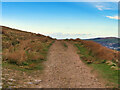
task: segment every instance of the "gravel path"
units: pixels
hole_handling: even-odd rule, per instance
[[[104,86],[91,72],[90,68],[87,67],[80,59],[76,49],[73,45],[67,42],[63,41],[56,41],[51,47],[48,54],[48,60],[43,64],[46,66],[43,74],[42,77],[41,87],[44,88],[104,88]],[[63,44],[65,43],[67,46],[67,47]]]

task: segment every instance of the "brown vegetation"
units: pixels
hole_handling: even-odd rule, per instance
[[[20,64],[25,61],[30,60],[43,60],[45,59],[45,55],[47,52],[47,48],[53,40],[51,37],[42,35],[41,34],[37,34],[29,32],[22,31],[14,29],[13,29],[6,27],[2,27],[2,33],[3,53],[3,60],[5,61],[14,62],[18,64]],[[88,51],[84,53],[89,54],[91,55],[83,58],[89,62],[91,62],[99,60],[111,60],[115,62],[117,62],[119,57],[119,54],[120,52],[113,50],[107,48],[93,41],[88,41],[77,38],[78,39],[67,39],[65,40],[73,41],[81,45],[81,47],[85,47]],[[94,57],[91,57],[92,56]]]
[[[87,53],[94,57],[94,58],[90,57],[89,56],[87,60],[89,61],[93,61],[91,62],[98,60],[111,60],[118,63],[117,60],[118,62],[119,54],[120,52],[115,50],[113,50],[103,46],[102,45],[97,43],[93,41],[82,40],[78,38],[74,40],[69,39],[71,40],[68,41],[73,41],[79,44],[84,47],[89,51],[85,53]],[[83,58],[85,58],[84,56]]]
[[[23,62],[37,60],[45,60],[46,54],[47,54],[47,50],[49,46],[54,40],[50,37],[39,34],[37,34],[29,32],[22,31],[6,27],[2,26],[2,40],[3,56],[3,61],[7,61],[11,63],[15,63],[19,65],[21,65]]]

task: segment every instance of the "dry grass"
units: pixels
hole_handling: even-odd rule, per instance
[[[91,59],[89,56],[89,60],[95,61],[98,60],[111,60],[118,63],[117,61],[119,58],[119,54],[120,52],[119,52],[115,50],[113,50],[103,46],[102,45],[97,43],[93,41],[88,41],[79,39],[75,39],[75,40],[70,39],[69,41],[73,41],[73,42],[81,45],[80,48],[82,46],[87,49],[87,52],[85,53],[87,53],[94,57],[94,58]]]
[[[11,63],[15,63],[19,65],[20,65],[24,62],[29,61],[41,60],[45,60],[45,58],[47,53],[46,49],[47,50],[49,46],[54,40],[50,37],[39,34],[37,34],[29,32],[22,31],[6,27],[2,27],[2,37],[3,41],[2,39],[3,47],[3,60],[6,61],[10,62]]]
[[[10,52],[12,53],[7,53],[6,56],[7,60],[11,63],[15,63],[20,65],[21,63],[22,65],[22,62],[26,61],[27,57],[26,58],[26,54],[24,50],[19,50],[21,51]]]
[[[99,58],[102,59],[108,60],[112,60],[117,59],[116,55],[117,57],[117,52],[116,52],[113,50],[107,48],[95,42],[91,41],[82,41],[82,42],[85,46],[86,47],[90,50],[88,51],[91,51],[93,54],[94,55]]]

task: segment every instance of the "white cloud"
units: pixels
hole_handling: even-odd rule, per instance
[[[118,10],[118,3],[117,2],[107,3],[103,2],[99,2],[97,3],[93,3],[93,4],[97,9],[101,11],[104,10]]]
[[[106,7],[102,5],[96,5],[96,8],[101,11],[104,10],[111,10],[113,8]]]
[[[82,34],[76,33],[47,33],[49,34],[45,34],[45,35],[55,38],[60,39],[64,39],[69,38],[67,39],[74,38],[72,39],[79,38],[84,39],[93,38],[97,36],[93,34],[88,34],[80,33]]]
[[[116,16],[105,16],[108,18],[113,19],[118,19],[116,20],[120,19],[120,17]]]
[[[102,8],[104,7],[102,6],[95,5],[97,6],[95,7],[99,9],[97,10],[104,10]]]

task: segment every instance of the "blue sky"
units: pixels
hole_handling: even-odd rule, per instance
[[[90,38],[101,37],[118,36],[118,19],[119,21],[118,12],[118,3],[116,2],[103,2],[105,3],[99,2],[2,2],[2,25],[4,25],[10,27],[32,32],[39,33],[46,35],[48,35],[55,38],[83,38],[81,39]]]

